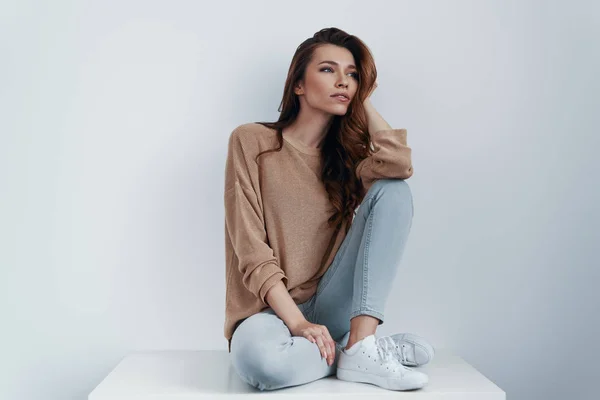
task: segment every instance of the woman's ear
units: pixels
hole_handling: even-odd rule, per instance
[[[302,84],[303,83],[299,82],[294,86],[294,93],[297,95],[302,95],[303,93]]]

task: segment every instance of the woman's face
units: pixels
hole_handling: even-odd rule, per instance
[[[318,47],[313,54],[313,57],[306,70],[304,81],[299,82],[295,88],[295,94],[300,95],[301,107],[307,105],[311,108],[318,109],[330,114],[341,115],[346,114],[348,108],[358,89],[358,74],[352,53],[345,48],[329,44]],[[344,93],[348,96],[348,100],[344,101],[331,96],[339,92]]]

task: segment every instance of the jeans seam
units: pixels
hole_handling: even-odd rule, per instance
[[[370,240],[372,229],[372,225],[375,211],[374,207],[370,207],[370,211],[369,216],[367,228],[367,234],[365,242],[364,260],[363,273],[363,286],[361,302],[361,307],[366,307],[367,297],[367,291],[369,284],[369,279],[368,274],[369,268],[368,261],[368,257],[370,245]]]

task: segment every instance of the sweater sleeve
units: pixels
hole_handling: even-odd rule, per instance
[[[231,241],[238,262],[237,267],[242,275],[243,285],[267,306],[265,298],[267,291],[282,279],[287,287],[287,278],[281,268],[272,248],[269,246],[259,194],[258,175],[258,167],[252,156],[244,150],[239,129],[234,131],[230,137],[228,147],[228,154],[226,163],[224,200],[225,208],[225,225],[226,233]]]
[[[384,129],[371,134],[371,148],[372,154],[359,162],[356,168],[356,176],[362,181],[365,192],[368,191],[371,186],[376,180],[384,178],[407,179],[413,175],[413,170],[411,154],[411,148],[407,146],[407,133],[406,129]]]

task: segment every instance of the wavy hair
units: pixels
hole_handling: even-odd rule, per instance
[[[282,100],[278,110],[281,113],[277,122],[255,122],[277,131],[279,147],[261,152],[257,155],[256,159],[263,154],[281,150],[283,146],[283,129],[291,125],[298,116],[300,109],[300,100],[293,90],[295,84],[304,77],[307,66],[312,59],[315,49],[326,44],[331,44],[348,49],[354,57],[358,75],[358,89],[349,106],[346,114],[342,116],[334,115],[321,147],[321,158],[322,162],[321,179],[329,196],[334,212],[327,222],[339,230],[344,223],[346,234],[350,227],[355,209],[359,206],[365,195],[364,187],[355,175],[356,165],[370,154],[370,136],[368,130],[368,124],[363,103],[373,88],[377,77],[377,73],[373,57],[367,46],[359,38],[333,26],[317,32],[298,46],[292,59],[287,76]]]

